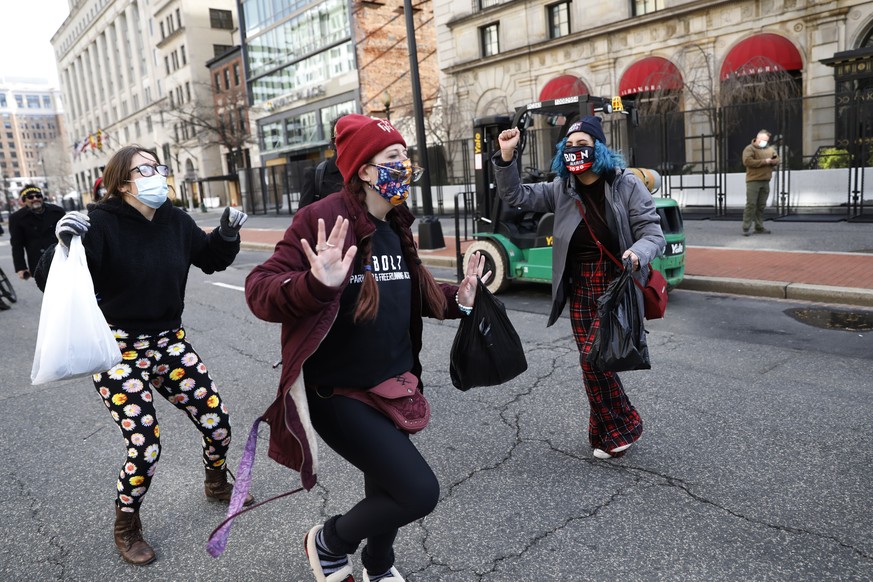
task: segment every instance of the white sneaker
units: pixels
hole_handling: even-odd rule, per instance
[[[396,568],[392,566],[390,570],[390,576],[381,579],[379,582],[405,582],[405,580]],[[365,567],[363,571],[363,582],[372,582]]]
[[[630,443],[610,450],[609,452],[603,450],[599,448],[594,448],[593,453],[593,457],[604,460],[613,458],[613,454],[620,453],[626,450],[636,443]]]
[[[345,564],[341,569],[331,574],[326,576],[324,572],[319,559],[315,541],[316,536],[323,526],[321,525],[315,525],[306,535],[304,541],[305,552],[311,568],[317,582],[354,582],[354,578],[352,575],[352,568],[349,563]]]

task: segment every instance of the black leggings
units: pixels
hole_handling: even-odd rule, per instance
[[[322,398],[310,389],[307,394],[312,421],[315,429],[327,445],[364,473],[365,498],[344,514],[331,519],[325,526],[325,540],[332,550],[349,554],[354,553],[361,541],[367,539],[367,544],[362,553],[362,563],[369,572],[385,572],[394,564],[393,543],[399,528],[429,514],[436,506],[439,495],[439,485],[436,477],[407,434],[396,428],[391,420],[375,409],[357,400],[340,396]]]

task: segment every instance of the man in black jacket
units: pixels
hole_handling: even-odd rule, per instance
[[[56,241],[55,228],[58,221],[64,216],[65,212],[61,207],[53,204],[45,203],[42,191],[38,186],[28,184],[22,189],[20,195],[21,202],[25,206],[9,216],[9,228],[14,269],[21,280],[30,278],[43,252]]]
[[[336,164],[335,155],[328,157],[315,166],[309,167],[304,173],[298,210],[343,188],[344,180]],[[330,148],[335,151],[335,127],[339,117],[331,121],[331,135]]]

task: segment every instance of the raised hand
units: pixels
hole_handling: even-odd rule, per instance
[[[342,248],[349,225],[349,220],[338,216],[329,236],[325,237],[325,221],[319,217],[317,240],[314,250],[310,247],[310,243],[305,239],[301,239],[302,248],[310,263],[312,275],[320,282],[326,286],[335,288],[340,286],[345,281],[357,251],[357,245],[352,245],[343,253]]]
[[[520,136],[520,130],[514,127],[503,131],[499,134],[498,141],[503,160],[507,162],[512,160],[514,150],[516,149]]]
[[[477,278],[481,278],[482,282],[485,283],[490,279],[492,273],[490,271],[483,276],[483,272],[485,264],[485,257],[477,251],[472,256],[467,266],[466,275],[464,279],[460,284],[458,288],[458,303],[463,306],[470,307],[474,305],[477,287]]]

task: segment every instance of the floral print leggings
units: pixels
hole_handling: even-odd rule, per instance
[[[186,338],[185,329],[179,328],[152,336],[142,335],[132,338],[123,330],[113,328],[122,356],[122,362],[106,372],[93,375],[93,382],[114,420],[120,429],[127,449],[127,459],[121,470],[117,484],[117,505],[124,511],[135,511],[141,504],[155,471],[160,452],[160,431],[152,395],[152,387],[177,408],[184,410],[202,435],[203,459],[206,467],[219,468],[224,466],[231,439],[231,432],[228,413],[205,366]]]

